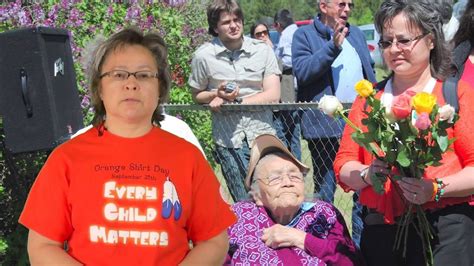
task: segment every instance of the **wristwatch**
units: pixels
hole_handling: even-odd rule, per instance
[[[242,102],[242,98],[235,98],[234,101],[236,103],[241,104]]]
[[[360,177],[365,184],[370,185],[366,180],[367,175],[370,168],[371,167],[368,167],[364,168],[362,171],[361,169],[360,176]]]

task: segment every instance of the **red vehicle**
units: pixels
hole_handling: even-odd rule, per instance
[[[296,21],[295,23],[298,27],[309,24],[310,24],[314,21],[311,19],[307,20]]]

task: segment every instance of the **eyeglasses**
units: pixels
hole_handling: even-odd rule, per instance
[[[351,3],[341,2],[336,5],[341,9],[343,9],[347,6],[351,9],[355,8],[354,7],[354,3]]]
[[[117,81],[123,81],[127,80],[132,74],[139,82],[145,82],[150,81],[155,78],[158,78],[158,73],[150,71],[144,71],[130,72],[123,70],[111,70],[113,71],[106,72],[100,75],[100,79],[106,76],[110,77],[112,80]]]
[[[287,176],[291,182],[300,183],[304,181],[304,177],[303,173],[299,172],[290,172],[290,173],[278,175],[272,175],[264,179],[256,179],[270,186],[272,186],[280,184],[283,180],[284,177]]]
[[[429,34],[427,33],[423,33],[425,34],[422,34],[413,38],[402,39],[390,40],[392,41],[386,40],[388,41],[380,40],[378,43],[378,44],[381,49],[385,49],[389,48],[394,44],[400,49],[406,49],[410,48],[413,42],[418,40],[421,39],[427,35]]]
[[[263,30],[265,31],[257,32],[254,34],[256,38],[260,38],[264,36],[268,36],[268,30]]]

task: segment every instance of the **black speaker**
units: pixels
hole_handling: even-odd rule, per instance
[[[19,29],[0,33],[0,114],[3,118],[6,148],[14,153],[52,149],[62,142],[68,139],[71,134],[83,127],[83,120],[76,80],[68,31],[61,29],[36,27]]]

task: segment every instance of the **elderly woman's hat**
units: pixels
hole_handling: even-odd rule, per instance
[[[251,156],[250,156],[248,172],[245,181],[245,185],[249,190],[252,182],[252,176],[256,166],[259,160],[266,155],[274,152],[279,151],[284,153],[288,155],[291,160],[300,168],[302,172],[306,173],[310,170],[308,167],[297,159],[276,136],[269,134],[264,134],[255,138],[251,146]]]

